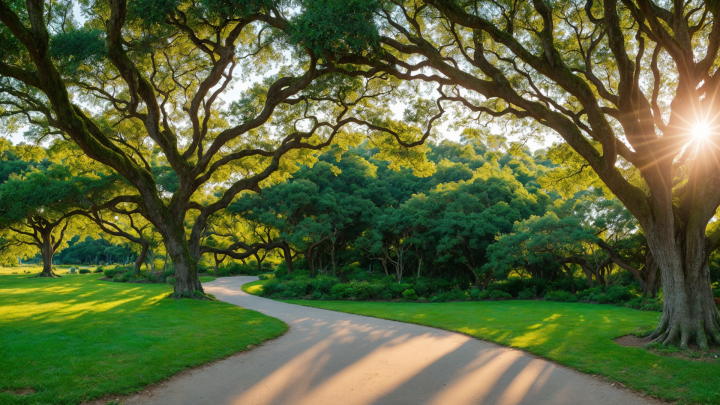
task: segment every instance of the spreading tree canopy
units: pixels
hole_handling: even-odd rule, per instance
[[[717,142],[720,75],[716,72],[720,47],[720,2],[700,0],[679,1],[659,0],[592,0],[520,1],[411,0],[383,2],[376,16],[382,29],[374,55],[349,56],[345,59],[371,70],[383,70],[398,78],[438,84],[442,98],[457,105],[466,136],[488,136],[484,125],[489,119],[530,136],[559,135],[564,142],[555,150],[555,159],[565,165],[553,181],[565,180],[567,188],[590,182],[605,186],[636,216],[662,274],[665,312],[652,338],[661,343],[679,342],[684,348],[692,341],[707,349],[708,338],[720,345],[720,315],[713,302],[709,278],[708,255],[720,246],[720,232],[707,229],[720,203],[720,175]]]
[[[423,152],[410,147],[421,145],[431,134],[432,125],[443,113],[442,105],[413,96],[402,122],[394,121],[387,105],[399,95],[407,93],[399,81],[383,72],[358,70],[338,62],[343,54],[365,55],[378,46],[379,32],[374,16],[380,2],[332,0],[281,1],[265,0],[162,0],[96,0],[81,3],[85,21],[82,26],[73,17],[72,2],[33,0],[23,2],[4,0],[0,2],[0,92],[4,116],[15,127],[30,126],[29,135],[39,140],[58,136],[76,144],[87,156],[110,167],[135,189],[125,200],[157,229],[176,269],[175,297],[203,297],[196,269],[207,224],[242,192],[255,191],[297,169],[296,163],[313,160],[313,152],[335,143],[343,147],[359,142],[361,135],[382,149],[396,164],[416,160]],[[193,223],[188,233],[185,223]]]

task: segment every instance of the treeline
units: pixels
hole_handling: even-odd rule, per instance
[[[344,281],[365,280],[373,274],[391,278],[397,283],[425,278],[450,280],[464,290],[475,286],[480,291],[487,289],[490,283],[514,278],[543,280],[542,287],[535,288],[534,295],[559,290],[573,293],[597,286],[607,288],[615,284],[635,285],[638,293],[655,298],[661,281],[654,261],[636,221],[616,199],[607,197],[600,188],[583,190],[566,199],[542,184],[553,165],[543,149],[535,152],[522,149],[510,153],[490,150],[480,142],[460,143],[444,141],[439,144],[431,144],[428,157],[437,170],[429,177],[417,177],[410,169],[394,170],[385,162],[375,159],[372,150],[352,149],[338,158],[338,151],[327,152],[313,167],[303,167],[286,182],[264,189],[261,194],[246,194],[229,206],[228,211],[237,221],[245,221],[262,227],[287,246],[291,259],[281,266],[280,272],[306,271],[310,277],[325,275]]]

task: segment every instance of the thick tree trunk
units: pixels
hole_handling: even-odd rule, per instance
[[[41,273],[36,277],[61,277],[54,273],[52,267],[52,261],[54,254],[54,247],[52,241],[52,236],[50,232],[44,232],[41,234],[42,240],[42,244],[41,253],[43,261],[43,269]]]
[[[198,278],[196,263],[191,253],[185,234],[184,229],[180,228],[177,232],[168,233],[168,235],[163,235],[163,239],[169,256],[171,257],[174,267],[175,280],[174,291],[171,297],[178,298],[199,298],[204,297],[204,292]],[[196,295],[196,291],[202,293]]]
[[[149,247],[149,243],[143,243],[141,246],[141,251],[134,263],[133,270],[134,274],[140,274],[142,264],[144,263],[148,252]]]
[[[653,341],[668,344],[679,342],[681,347],[685,348],[694,341],[704,350],[708,350],[708,338],[720,345],[720,315],[714,303],[711,287],[707,248],[704,227],[700,227],[694,232],[687,232],[685,237],[676,237],[671,227],[657,227],[646,230],[648,243],[662,275],[664,298],[664,310],[660,323],[652,335]]]

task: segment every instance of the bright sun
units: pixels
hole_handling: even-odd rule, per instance
[[[707,123],[702,122],[704,123],[697,123],[693,129],[693,137],[697,139],[705,139],[709,137],[711,133],[711,130]]]

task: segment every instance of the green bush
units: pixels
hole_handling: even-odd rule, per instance
[[[275,294],[278,294],[285,290],[285,286],[276,279],[272,279],[266,283],[263,287],[263,296],[267,296],[269,297]]]
[[[402,295],[405,301],[415,301],[419,298],[415,290],[411,289],[406,289],[408,290],[403,291]]]
[[[442,302],[462,300],[466,299],[465,291],[458,289],[460,288],[455,288],[455,289],[437,294],[430,302]]]
[[[318,292],[321,294],[332,294],[331,290],[333,286],[340,282],[335,278],[326,276],[319,276],[309,281],[310,287],[311,292]]]
[[[544,298],[549,301],[566,302],[577,302],[578,298],[574,295],[568,292],[564,291],[553,291],[546,294]]]
[[[513,298],[512,295],[506,292],[500,290],[497,290],[490,292],[489,298],[491,299],[495,299],[499,300],[500,299],[509,299]]]
[[[530,287],[532,288],[528,288],[524,289],[518,293],[518,298],[521,299],[532,299],[536,297],[537,293],[535,287]]]
[[[106,278],[114,278],[114,276],[118,273],[117,269],[113,269],[115,268],[111,269],[104,270],[104,274]]]
[[[481,300],[486,300],[488,299],[490,295],[490,291],[486,290],[484,290],[478,294],[478,299]]]
[[[609,288],[606,294],[609,299],[611,303],[621,303],[629,300],[633,298],[633,295],[627,287],[619,286],[614,286]]]
[[[92,272],[88,269],[80,269],[78,270],[79,274],[88,274]]]
[[[342,300],[347,298],[354,292],[351,283],[338,283],[331,287],[330,293],[333,299],[338,299]]]
[[[174,276],[171,276],[166,278],[166,283],[174,286],[176,282],[176,280]]]
[[[308,284],[306,280],[292,280],[285,283],[285,291],[284,296],[290,298],[303,297],[307,294]]]
[[[99,266],[92,272],[95,273],[102,273],[104,272],[104,268],[103,266]]]
[[[627,307],[641,310],[652,311],[663,311],[663,302],[658,299],[647,298],[641,297],[637,297],[627,302],[624,306]]]

